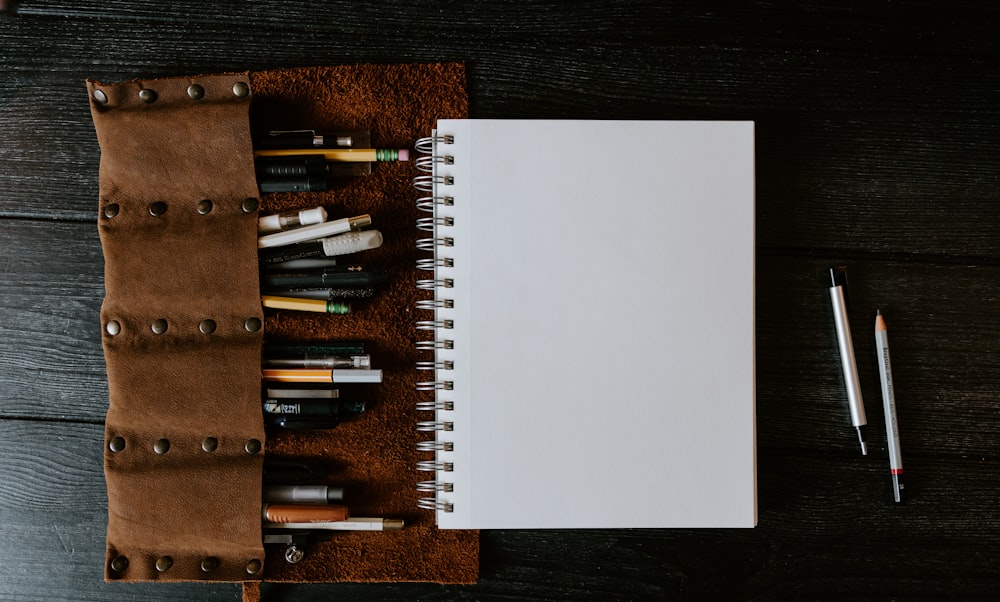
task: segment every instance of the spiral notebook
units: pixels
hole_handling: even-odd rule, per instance
[[[423,479],[421,506],[436,510],[439,528],[753,527],[757,521],[756,496],[754,322],[754,131],[752,122],[667,122],[444,120],[419,146],[418,206],[427,213],[417,224],[427,234],[417,245],[428,254],[420,263],[428,276],[417,284],[428,292],[418,325],[429,337],[420,341],[424,420],[420,422]]]

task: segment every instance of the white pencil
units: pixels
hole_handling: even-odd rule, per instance
[[[288,523],[276,523],[264,522],[263,527],[269,529],[314,530],[365,531],[377,531],[400,530],[404,527],[404,521],[400,519],[368,518],[347,518],[346,520],[330,522]]]

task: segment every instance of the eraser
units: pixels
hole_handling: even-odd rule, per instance
[[[407,149],[399,149],[398,154],[398,160],[401,161],[409,161],[409,150]]]

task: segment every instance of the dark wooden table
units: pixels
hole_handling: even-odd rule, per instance
[[[751,2],[737,11],[661,5],[655,2],[336,2],[204,0],[0,2],[0,406],[0,595],[2,600],[235,600],[238,585],[106,585],[102,580],[107,503],[102,470],[102,441],[107,392],[99,327],[103,266],[96,226],[98,151],[82,81],[337,63],[467,60],[472,115],[483,118],[750,119],[757,122],[757,404],[760,523],[755,530],[495,531],[482,534],[481,580],[473,586],[343,584],[264,588],[270,600],[437,599],[883,599],[994,598],[1000,590],[1000,42],[1000,11],[991,3],[872,2],[844,3]],[[840,262],[850,265],[855,336],[871,429],[871,456],[862,458],[849,425],[824,272]],[[874,309],[881,306],[889,321],[909,500],[901,506],[892,503],[871,330]]]

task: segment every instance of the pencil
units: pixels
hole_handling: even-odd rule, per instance
[[[342,521],[336,521],[301,523],[282,523],[264,522],[264,528],[298,529],[309,530],[313,529],[326,530],[379,531],[399,530],[404,528],[404,521],[399,519],[367,518],[348,518]]]
[[[264,381],[299,383],[378,383],[382,382],[382,369],[332,369],[284,368],[263,368],[261,373]]]
[[[263,307],[278,309],[282,309],[344,315],[350,313],[350,304],[332,300],[313,299],[277,296],[269,295],[263,295],[261,298]]]
[[[254,156],[265,157],[310,156],[322,156],[325,160],[344,162],[409,161],[409,151],[405,149],[380,149],[326,148],[320,149],[312,148],[310,149],[259,149],[254,151]]]

